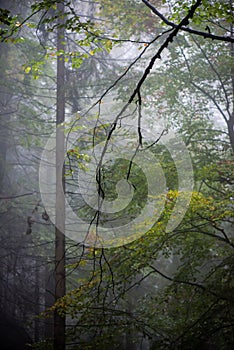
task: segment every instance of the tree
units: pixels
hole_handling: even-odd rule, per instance
[[[64,43],[65,37],[63,17],[64,15],[64,3],[58,3],[57,6],[58,15],[57,36],[57,52],[62,53],[57,56],[57,84],[56,91],[57,89],[56,108],[56,154],[56,215],[55,238],[55,301],[61,298],[65,295],[65,238],[64,234],[65,224],[65,202],[63,198],[65,189],[65,182],[63,161],[64,159],[64,129],[62,125],[65,119],[65,78],[64,57],[63,53],[65,47]],[[58,314],[55,309],[54,324],[54,349],[63,350],[65,349],[65,318]]]
[[[101,199],[98,208],[81,207],[79,212],[97,227],[95,232],[88,231],[86,244],[82,246],[69,242],[68,257],[72,263],[67,267],[71,277],[66,277],[69,286],[67,295],[58,299],[51,309],[62,317],[66,315],[69,328],[67,340],[77,348],[88,349],[123,348],[137,348],[142,342],[146,348],[176,349],[206,347],[228,349],[234,344],[231,335],[233,324],[233,300],[233,288],[231,280],[233,241],[231,228],[233,223],[232,202],[233,195],[232,124],[231,96],[233,92],[231,85],[232,78],[227,77],[227,70],[219,64],[223,58],[230,63],[230,46],[234,42],[231,33],[226,34],[230,19],[230,6],[225,2],[218,2],[216,7],[208,1],[190,3],[172,2],[172,15],[164,15],[165,11],[160,11],[157,3],[152,4],[147,1],[133,3],[128,12],[125,0],[120,2],[110,10],[110,1],[103,1],[103,14],[114,20],[114,27],[118,28],[119,38],[114,37],[112,28],[107,34],[89,23],[82,22],[72,6],[67,3],[67,19],[61,29],[77,31],[80,36],[78,40],[80,45],[88,45],[93,55],[93,44],[101,43],[110,48],[109,42],[122,41],[138,46],[143,45],[127,68],[119,64],[120,74],[97,97],[94,103],[98,108],[97,114],[93,113],[93,104],[89,109],[92,118],[96,118],[96,124],[92,131],[88,130],[68,152],[66,180],[68,184],[67,188],[72,188],[73,172],[86,171],[87,189],[89,178],[89,150],[102,141],[104,145],[97,171],[96,183]],[[139,214],[145,205],[144,197],[147,193],[147,186],[143,183],[146,177],[135,164],[136,156],[144,148],[149,147],[160,163],[166,178],[166,191],[158,194],[156,206],[163,202],[164,209],[153,226],[142,237],[122,246],[109,249],[95,247],[99,226],[111,225]],[[182,137],[193,159],[196,184],[193,193],[181,191],[174,157],[163,137],[172,125]],[[115,184],[122,176],[133,183],[135,190],[135,196],[130,206],[114,215],[101,214],[103,199],[116,200]],[[129,161],[118,159],[103,163],[104,156],[112,146],[111,141],[120,136],[131,144],[132,130],[121,127],[128,118],[133,118],[135,112],[135,117],[131,126],[137,130],[135,134],[135,154]],[[159,18],[169,27],[152,36],[155,26],[152,12],[147,19],[147,33],[140,32],[128,38],[126,27],[118,26],[118,19],[114,12],[120,10],[127,27],[137,22],[135,14],[141,11],[146,14],[149,8],[156,16],[155,24],[159,25]],[[116,106],[112,120],[100,126],[103,109],[102,103],[114,87],[118,91],[117,98],[125,103]],[[154,105],[166,119],[166,126],[151,143],[147,142],[147,133],[143,127],[144,115],[148,111],[148,125],[154,132],[157,121],[151,110]],[[191,202],[187,212],[180,224],[171,232],[167,230],[168,223],[175,212],[177,198],[191,198]],[[211,109],[207,108],[208,104],[215,106],[226,122],[225,129],[213,126],[213,120],[209,120]],[[3,19],[11,31],[15,30],[15,19],[3,11]],[[47,11],[55,2],[46,1],[33,8],[33,12]],[[85,120],[79,114],[77,119],[67,124],[69,134]],[[88,61],[80,52],[75,58],[79,73]],[[42,23],[52,30],[56,15]],[[71,198],[76,208],[81,197],[74,191]],[[69,53],[57,50],[58,59],[64,56],[69,60]],[[147,167],[148,174],[153,174],[154,166],[153,161]],[[69,255],[72,250],[78,255],[77,259]],[[184,178],[190,169],[184,168]],[[9,32],[3,31],[3,37],[7,37]],[[168,48],[168,57],[162,57]],[[82,104],[73,104],[75,110]],[[136,235],[140,228],[135,226]],[[62,339],[59,346],[65,346]],[[128,108],[133,101],[133,109]]]

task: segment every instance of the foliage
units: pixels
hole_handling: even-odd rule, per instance
[[[229,1],[215,1],[215,2],[208,0],[203,1],[201,6],[196,13],[192,21],[196,25],[202,26],[203,27],[212,21],[217,20],[218,23],[224,22],[233,23],[233,18],[232,9]],[[173,9],[173,13],[170,18],[172,21],[179,22],[183,17],[186,13],[190,7],[192,3],[196,3],[193,1],[170,0],[168,1],[166,0],[162,2],[169,4],[172,9]]]
[[[164,205],[163,213],[143,237],[121,247],[108,249],[99,249],[67,241],[67,294],[44,312],[42,316],[49,317],[56,309],[61,317],[67,317],[67,329],[68,349],[126,349],[145,342],[148,349],[190,349],[207,348],[229,350],[233,345],[233,249],[234,245],[233,228],[233,148],[231,135],[228,125],[233,116],[231,100],[233,94],[232,77],[232,56],[230,44],[213,41],[179,32],[167,53],[153,70],[140,89],[136,106],[140,106],[140,100],[149,111],[151,122],[156,124],[165,118],[167,128],[173,128],[183,139],[190,153],[194,166],[195,186],[187,213],[178,227],[172,232],[166,232],[167,224],[172,215],[178,196],[190,197],[191,193],[179,191],[175,165],[169,151],[157,144],[150,148],[157,157],[166,177],[168,192],[158,198]],[[100,69],[100,62],[109,58],[114,44],[121,40],[139,43],[140,39],[154,35],[160,21],[139,1],[116,1],[102,0],[96,14],[105,18],[104,25],[87,19],[82,20],[70,3],[66,3],[67,14],[63,25],[69,34],[65,39],[65,51],[56,51],[54,45],[57,15],[54,11],[57,1],[45,0],[31,5],[32,14],[23,19],[12,15],[8,10],[2,9],[0,15],[3,26],[1,35],[9,49],[1,68],[7,78],[4,84],[7,92],[11,91],[19,98],[18,109],[11,116],[8,124],[19,130],[24,125],[24,132],[14,138],[24,151],[28,149],[35,155],[44,142],[43,135],[48,135],[54,120],[50,99],[54,97],[54,58],[65,57],[67,101],[68,114],[77,113],[82,105],[79,100],[83,94],[89,101],[101,101],[109,86],[115,86],[117,78],[123,77],[115,91],[119,100],[125,100],[136,87],[148,63],[163,43],[163,38],[137,50],[139,54],[144,53],[129,70],[121,64],[114,65],[115,75],[108,64]],[[102,166],[101,184],[107,200],[116,199],[116,184],[123,177],[131,181],[136,192],[131,203],[123,212],[127,220],[138,215],[144,206],[147,196],[147,184],[143,172],[134,163],[129,176],[129,162],[122,159],[117,159]],[[67,151],[66,164],[66,179],[68,191],[79,178],[80,170],[88,173],[90,159],[87,154],[92,144],[98,143],[111,137],[110,131],[113,123],[95,129],[96,134],[84,133],[82,140]],[[226,1],[203,1],[190,23],[196,29],[223,35],[230,25],[231,15],[230,7]],[[164,1],[172,10],[169,19],[177,24],[181,21],[195,1]],[[66,135],[75,130],[83,131],[79,115],[75,124],[68,121]],[[33,239],[37,245],[45,241],[46,229],[39,228]],[[81,207],[80,213],[84,219],[91,221],[93,212],[87,205]],[[38,31],[45,52],[39,51],[33,31]],[[48,341],[41,341],[31,347],[38,349],[49,349]],[[10,35],[23,27],[26,31],[27,36],[20,38]],[[42,98],[35,98],[42,86],[50,87]],[[20,212],[20,205],[27,206],[27,200],[14,203]],[[104,87],[93,86],[100,79],[104,79]],[[120,219],[122,212],[111,217],[112,221]],[[8,203],[4,203],[1,214],[8,210]],[[104,225],[107,219],[104,214],[99,222]],[[21,185],[24,174],[18,168]],[[219,126],[216,122],[218,116],[224,121]],[[95,239],[91,232],[88,243]],[[12,84],[12,76],[18,81]],[[48,254],[45,248],[41,255]],[[164,27],[160,27],[159,32],[163,32]],[[76,78],[80,80],[78,89]]]

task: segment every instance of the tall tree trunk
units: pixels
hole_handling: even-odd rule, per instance
[[[63,52],[65,47],[64,44],[64,38],[65,30],[63,26],[64,20],[63,16],[64,14],[64,4],[58,1],[57,6],[58,17],[57,40],[57,49],[58,53],[57,60],[57,90],[56,125],[56,217],[55,240],[55,300],[57,300],[65,295],[65,238],[64,234],[65,224],[65,209],[64,192],[65,188],[64,167],[64,128],[61,124],[64,122],[65,108],[65,100],[64,81],[65,83],[64,74],[64,57]],[[54,350],[65,350],[65,317],[60,316],[56,310],[54,316]]]
[[[232,90],[232,98],[233,96],[232,105],[232,113],[230,118],[228,122],[228,129],[229,137],[232,148],[233,154],[234,152],[234,68],[232,64],[231,71]],[[230,51],[231,57],[233,60],[234,56],[234,43],[230,43]],[[232,36],[233,38],[234,34],[233,24],[230,25],[231,36]],[[230,7],[232,10],[233,6],[233,2],[234,1],[230,0]]]

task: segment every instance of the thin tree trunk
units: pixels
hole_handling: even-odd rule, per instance
[[[234,152],[234,107],[232,104],[232,113],[230,118],[228,122],[228,129],[229,137],[232,148],[233,154]],[[232,64],[231,71],[232,90],[232,99],[233,97],[232,103],[234,103],[234,69]],[[231,57],[233,60],[234,56],[234,44],[232,43],[230,43],[230,51]],[[234,35],[233,24],[230,25],[231,34],[232,38]],[[234,1],[230,0],[230,7],[233,8],[233,2]]]
[[[40,312],[40,266],[39,264],[41,263],[40,258],[41,257],[37,256],[35,258],[35,286],[34,290],[35,298],[34,303],[35,301],[35,313],[36,317],[34,321],[34,338],[35,342],[38,342],[40,338],[40,322],[37,316],[39,316]]]
[[[63,26],[64,21],[63,17],[64,11],[64,4],[60,1],[57,5],[58,16],[57,43],[57,50],[58,54],[57,59],[57,94],[56,127],[56,217],[55,240],[55,300],[57,300],[65,295],[65,238],[64,234],[65,222],[65,209],[64,192],[65,188],[64,169],[63,162],[64,164],[64,128],[61,124],[64,122],[65,106],[64,77],[64,57],[63,53],[64,47],[64,36],[65,30]],[[65,317],[60,316],[56,310],[54,316],[54,350],[65,350]]]

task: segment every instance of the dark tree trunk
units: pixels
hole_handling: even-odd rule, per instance
[[[40,312],[40,264],[40,257],[38,256],[39,257],[35,257],[35,286],[34,290],[35,298],[35,314],[36,316],[34,322],[34,338],[35,342],[38,342],[40,338],[40,322],[37,316],[39,316]]]
[[[65,187],[64,174],[64,168],[63,164],[64,160],[64,129],[61,124],[64,122],[65,106],[64,77],[64,55],[62,54],[57,56],[57,100],[56,123],[56,199],[56,217],[55,240],[55,300],[57,300],[65,295],[65,238],[64,234],[65,220],[65,212],[64,191]],[[54,316],[54,350],[65,350],[65,317],[60,316],[56,310]],[[64,35],[65,31],[63,25],[64,4],[59,2],[57,5],[58,16],[57,43],[57,51],[61,53],[64,49]]]
[[[230,141],[232,148],[233,154],[234,152],[234,68],[232,64],[231,71],[232,90],[233,103],[232,108],[232,113],[230,118],[228,122],[228,132]],[[234,43],[230,43],[230,53],[232,60],[234,57]],[[232,37],[234,36],[234,31],[232,23],[230,28]],[[233,7],[233,2],[234,1],[230,0],[230,5],[232,9]]]

